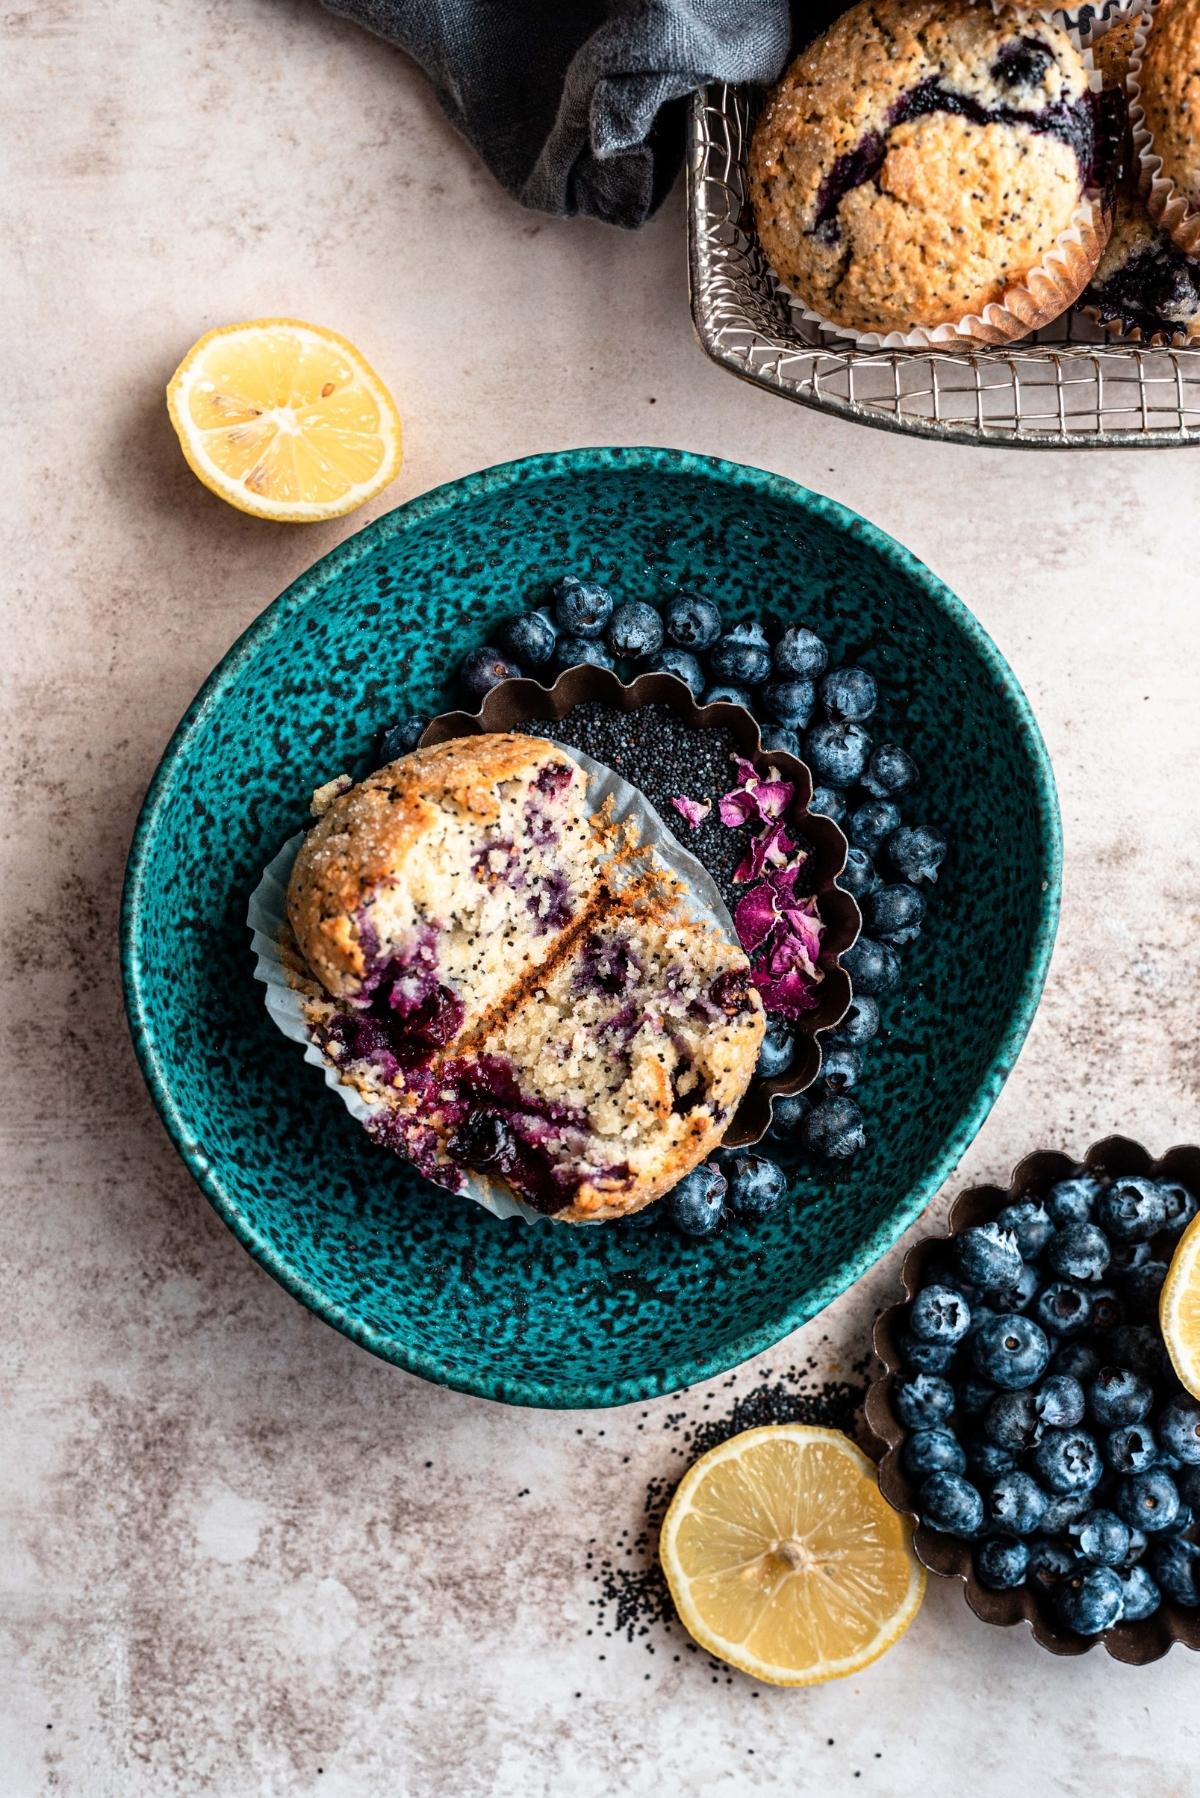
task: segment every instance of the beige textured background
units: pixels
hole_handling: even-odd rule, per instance
[[[767,465],[848,502],[902,538],[973,605],[1031,693],[1059,773],[1068,852],[1063,925],[1044,1006],[1020,1065],[956,1181],[1001,1177],[1026,1149],[1128,1128],[1156,1149],[1198,1135],[1199,458],[1194,454],[1019,456],[913,444],[826,421],[753,392],[707,364],[689,335],[680,194],[640,236],[521,214],[475,165],[404,58],[299,0],[15,0],[0,21],[5,61],[3,589],[7,824],[3,853],[3,1244],[0,1248],[0,1793],[105,1798],[775,1791],[806,1795],[1197,1792],[1197,1666],[1181,1656],[1141,1673],[1105,1661],[1051,1662],[1022,1635],[986,1630],[939,1584],[906,1643],[862,1679],[795,1696],[712,1682],[702,1665],[590,1639],[585,1544],[635,1523],[645,1480],[668,1466],[668,1402],[606,1417],[513,1413],[429,1387],[370,1359],[309,1317],[250,1262],[208,1209],[166,1142],[137,1076],[120,1012],[114,928],[122,861],[141,795],[172,726],[211,665],[267,600],[365,517],[325,529],[278,529],[234,515],[197,486],[173,446],[161,390],[182,349],[213,323],[278,311],[326,321],[356,339],[393,385],[405,413],[410,457],[385,506],[474,468],[544,448],[586,443],[663,442]],[[771,1360],[852,1357],[897,1273],[899,1254]]]

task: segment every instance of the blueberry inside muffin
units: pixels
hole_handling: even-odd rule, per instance
[[[958,0],[862,0],[798,58],[769,99],[750,149],[750,187],[760,238],[776,272],[804,302],[830,321],[858,331],[888,331],[950,323],[980,312],[1043,261],[1103,174],[1096,105],[1081,56],[1065,32],[1045,21]]]
[[[1122,333],[1152,344],[1181,344],[1200,337],[1200,260],[1187,254],[1151,220],[1133,186],[1123,186],[1118,198],[1114,229],[1094,278],[1080,301],[1087,314]]]

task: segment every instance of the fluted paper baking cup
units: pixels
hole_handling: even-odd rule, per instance
[[[1153,133],[1147,128],[1140,84],[1143,55],[1153,23],[1155,8],[1144,9],[1135,33],[1127,80],[1130,120],[1135,154],[1138,162],[1139,189],[1150,216],[1187,255],[1200,255],[1200,208],[1193,207],[1172,178],[1164,172],[1162,157],[1155,150]]]
[[[364,1126],[390,1110],[384,1098],[372,1099],[343,1079],[313,1040],[304,1008],[306,1000],[288,966],[286,894],[293,867],[306,832],[294,834],[268,863],[249,901],[247,915],[255,958],[255,977],[264,984],[266,1009],[284,1036],[302,1046],[305,1061],[320,1069],[327,1086],[339,1096],[353,1117]],[[607,817],[634,855],[606,863],[606,878],[617,887],[645,872],[647,859],[656,855],[683,887],[685,915],[718,930],[732,945],[738,943],[733,923],[715,881],[702,864],[681,845],[644,794],[607,767],[575,748],[555,745],[587,772],[587,799],[594,813],[609,805]],[[519,1200],[506,1184],[471,1172],[459,1192],[499,1218],[519,1217],[530,1223],[555,1221]]]

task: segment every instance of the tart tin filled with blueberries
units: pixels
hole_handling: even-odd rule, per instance
[[[916,1519],[915,1550],[929,1569],[965,1579],[968,1604],[985,1621],[1007,1625],[1026,1620],[1039,1643],[1057,1653],[1081,1653],[1100,1641],[1114,1658],[1139,1664],[1158,1659],[1177,1641],[1200,1649],[1200,1405],[1178,1382],[1158,1326],[1159,1297],[1174,1247],[1200,1206],[1200,1147],[1175,1147],[1156,1163],[1137,1143],[1115,1136],[1090,1149],[1081,1166],[1058,1152],[1034,1153],[1017,1167],[1009,1191],[984,1186],[962,1194],[950,1211],[950,1238],[928,1238],[908,1254],[903,1275],[907,1299],[878,1318],[874,1343],[887,1372],[869,1390],[865,1415],[888,1449],[878,1476],[886,1498]]]
[[[837,1175],[866,1145],[866,1123],[856,1095],[872,1041],[904,1002],[904,950],[920,935],[948,843],[920,813],[920,771],[902,743],[879,736],[873,722],[881,694],[867,654],[836,665],[823,638],[806,625],[769,618],[727,625],[715,600],[689,591],[668,594],[659,605],[622,599],[615,588],[569,574],[556,581],[529,610],[504,619],[492,643],[468,648],[460,668],[460,688],[478,715],[452,714],[436,721],[437,738],[472,729],[532,729],[585,751],[639,787],[679,839],[713,873],[755,965],[765,969],[776,939],[756,947],[743,927],[748,881],[737,760],[764,750],[775,756],[778,773],[796,787],[798,822],[761,809],[751,821],[760,848],[753,879],[778,882],[789,839],[772,839],[771,829],[790,822],[801,862],[813,861],[797,879],[807,893],[828,859],[819,820],[832,820],[849,840],[838,882],[862,913],[862,933],[841,929],[840,960],[854,991],[831,1030],[826,995],[819,1011],[774,1003],[771,988],[760,984],[769,1021],[756,1080],[731,1137],[743,1147],[724,1150],[626,1227],[647,1227],[665,1221],[687,1237],[712,1237],[730,1214],[754,1223],[784,1205],[790,1185],[784,1167],[797,1160]],[[379,759],[391,760],[424,740],[429,720],[411,717],[383,731]],[[824,1023],[819,1075],[811,1044]],[[751,1154],[745,1145],[766,1133],[766,1145]],[[756,1088],[774,1101],[755,1110]],[[637,680],[638,706],[623,697]],[[548,708],[541,690],[553,687],[556,703]],[[674,677],[651,685],[643,676]]]

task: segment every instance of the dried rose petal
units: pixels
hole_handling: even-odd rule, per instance
[[[739,884],[761,878],[769,868],[782,868],[795,852],[796,846],[789,837],[783,822],[777,822],[753,839],[733,875],[734,882]]]
[[[693,830],[697,830],[712,810],[712,801],[698,801],[682,795],[672,797],[670,802]]]

